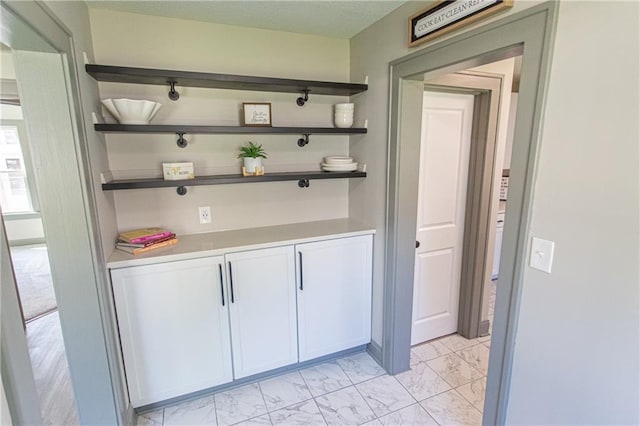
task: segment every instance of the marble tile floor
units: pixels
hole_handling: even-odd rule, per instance
[[[204,397],[142,414],[138,416],[138,425],[376,425],[481,425],[490,342],[490,336],[469,340],[455,334],[413,347],[411,351],[411,370],[392,376],[388,375],[367,353],[360,353]]]

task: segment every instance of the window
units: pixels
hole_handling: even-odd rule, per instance
[[[32,197],[35,195],[35,189],[30,181],[25,165],[21,137],[20,124],[16,124],[6,125],[4,124],[0,126],[0,203],[3,213],[19,213],[32,212],[36,210]]]

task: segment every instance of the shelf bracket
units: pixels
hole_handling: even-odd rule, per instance
[[[298,186],[301,188],[307,188],[310,186],[309,179],[302,179],[298,181]]]
[[[168,81],[168,82],[170,86],[170,91],[169,89],[168,95],[169,99],[173,101],[177,101],[178,100],[180,96],[178,92],[175,89],[176,81],[170,81],[172,80]]]
[[[188,141],[184,138],[184,134],[186,133],[180,132],[177,133],[178,137],[177,142],[176,142],[178,147],[183,148],[184,148],[188,145]]]
[[[177,194],[181,196],[184,196],[187,192],[187,188],[184,186],[178,186],[176,190]]]
[[[297,144],[299,147],[303,147],[307,145],[309,142],[309,134],[303,134],[303,137],[298,139]]]
[[[308,90],[303,90],[302,92],[304,96],[302,96],[298,97],[296,101],[297,105],[301,107],[305,105],[309,98],[308,96],[310,91],[307,89]]]

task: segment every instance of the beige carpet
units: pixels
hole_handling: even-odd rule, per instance
[[[11,248],[11,255],[19,293],[26,322],[30,320],[52,311],[57,308],[46,247],[43,243],[43,245],[17,246]]]

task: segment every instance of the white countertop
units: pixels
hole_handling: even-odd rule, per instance
[[[109,268],[114,269],[188,259],[220,255],[233,251],[241,251],[316,241],[334,237],[338,238],[362,235],[375,234],[375,229],[355,220],[346,218],[340,219],[244,229],[197,234],[178,235],[178,244],[137,255],[129,254],[115,249],[106,263]]]

